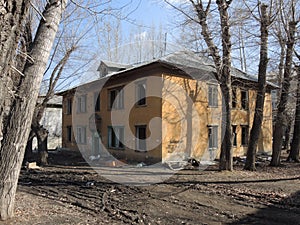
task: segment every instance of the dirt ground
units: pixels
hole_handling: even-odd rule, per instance
[[[216,165],[209,167],[205,170],[184,170],[178,171],[168,179],[160,183],[149,185],[139,186],[118,184],[107,179],[86,165],[59,165],[58,161],[52,160],[52,165],[39,169],[21,171],[16,199],[15,217],[8,221],[0,222],[0,225],[5,224],[33,225],[56,224],[291,224],[295,225],[300,223],[300,164],[284,163],[282,167],[276,168],[268,167],[266,162],[261,164],[256,172],[242,171],[242,165],[235,165],[234,172],[219,172]]]

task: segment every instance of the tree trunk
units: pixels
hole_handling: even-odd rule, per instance
[[[280,99],[280,101],[278,105],[278,109],[276,119],[275,128],[273,134],[272,158],[270,165],[271,166],[279,166],[280,164],[280,160],[282,145],[282,141],[284,130],[286,126],[286,116],[285,114],[289,91],[290,85],[290,77],[292,66],[292,60],[294,48],[295,40],[296,26],[296,22],[292,21],[290,21],[288,29],[289,31],[287,45],[287,51],[285,65],[284,73],[284,77]]]
[[[288,161],[292,161],[299,162],[299,158],[300,140],[300,66],[297,66],[297,76],[298,80],[297,87],[297,93],[296,110],[295,115],[294,130],[293,137],[291,145],[291,149],[288,157]]]
[[[47,147],[48,133],[47,129],[46,129],[41,126],[36,133],[37,134],[38,146],[38,165],[41,166],[48,165],[48,149]]]
[[[270,24],[269,17],[267,13],[267,5],[263,4],[261,6],[261,40],[260,61],[259,65],[258,84],[258,88],[257,92],[256,101],[255,111],[253,123],[250,134],[249,143],[247,153],[246,161],[244,169],[253,171],[256,170],[255,164],[256,160],[256,154],[259,136],[260,136],[263,117],[264,106],[266,87],[266,77],[268,61],[268,27]]]
[[[221,153],[219,169],[222,170],[227,170],[231,171],[233,168],[233,161],[232,138],[231,114],[232,104],[232,91],[231,82],[232,84],[231,77],[231,37],[229,29],[230,25],[229,24],[229,17],[227,9],[228,9],[230,3],[227,3],[230,1],[221,0],[223,1],[217,1],[219,13],[220,15],[222,35],[222,48],[223,52],[222,57],[222,65],[221,69],[219,68],[221,72],[220,80],[221,82],[221,88],[223,95],[225,107],[222,108],[226,110],[223,114],[223,124],[222,129],[226,128],[225,129],[224,136],[221,147]]]
[[[13,216],[15,196],[19,174],[24,154],[25,148],[28,138],[33,114],[37,99],[40,86],[54,40],[62,14],[66,4],[67,0],[60,1],[58,0],[49,0],[43,14],[46,20],[41,20],[32,46],[31,57],[34,62],[27,62],[24,69],[22,78],[16,89],[12,103],[7,109],[8,115],[7,123],[3,124],[3,111],[1,110],[0,119],[1,124],[0,131],[5,127],[5,132],[0,132],[4,134],[1,141],[0,152],[0,219],[5,220]],[[17,24],[18,30],[12,29],[10,25],[10,30],[3,34],[15,36],[14,32],[21,30],[21,25],[24,21],[27,13],[27,7],[30,1],[21,1],[11,0],[4,2],[8,5],[15,4],[10,11],[19,10],[18,14],[13,16],[7,20],[8,11],[4,16],[0,13],[0,20],[2,24],[7,21],[7,24]],[[5,43],[1,41],[6,38],[2,33],[4,27],[0,26],[2,28],[0,33],[1,37],[0,54],[1,76],[7,76],[6,66],[11,62],[12,57],[9,56],[9,61],[5,60],[7,56],[6,52],[2,52],[3,47],[3,43],[7,45],[5,49],[12,49],[8,51],[16,51],[17,36],[12,43]],[[6,90],[5,97],[10,96],[10,92]],[[4,107],[3,99],[0,103],[1,109]],[[1,86],[0,90],[4,90]],[[4,10],[8,9],[6,6]],[[18,20],[14,21],[16,17]]]
[[[27,164],[26,163],[26,162],[30,162],[32,160],[33,154],[32,147],[33,149],[33,139],[35,136],[32,131],[31,131],[26,145],[24,157],[23,161],[23,165]]]

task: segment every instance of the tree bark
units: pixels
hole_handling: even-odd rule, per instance
[[[297,95],[296,108],[295,117],[294,128],[293,137],[291,145],[291,149],[288,157],[288,161],[289,161],[299,162],[299,158],[300,140],[300,67],[299,65],[295,68],[297,68],[297,76],[298,80],[297,87]]]
[[[209,11],[210,4],[210,0],[206,9],[204,9],[202,1],[194,1],[190,0],[196,12],[198,18],[198,22],[200,25],[202,30],[201,33],[209,50],[210,54],[211,54],[217,71],[216,78],[221,84],[221,89],[224,99],[225,105],[222,105],[223,109],[222,122],[222,134],[224,134],[224,139],[222,140],[221,149],[219,169],[222,170],[233,170],[233,164],[232,137],[231,116],[232,100],[231,85],[231,71],[230,73],[231,65],[231,37],[229,29],[229,21],[228,8],[231,2],[232,1],[218,0],[217,2],[221,23],[221,31],[222,47],[223,53],[221,58],[218,49],[214,42],[207,24],[207,18]]]
[[[8,123],[4,125],[6,128],[1,142],[0,151],[0,219],[5,220],[13,216],[15,195],[17,186],[17,183],[26,145],[28,138],[34,109],[37,99],[40,86],[54,40],[62,14],[65,8],[67,0],[49,0],[46,6],[43,15],[47,21],[41,20],[32,46],[32,50],[30,55],[33,61],[27,61],[24,69],[22,78],[16,90],[12,103],[8,109]],[[20,21],[15,23],[20,25],[18,27],[21,31],[21,25],[27,14],[27,8],[29,1],[11,1],[4,1],[8,4],[15,3],[17,7],[20,5]],[[2,62],[11,63],[10,61],[3,60],[3,52],[0,51],[1,66]],[[15,43],[11,44],[7,43],[9,48],[15,51]],[[7,73],[1,73],[1,76],[7,76]],[[3,120],[0,119],[1,124],[3,129]],[[11,30],[8,34],[14,33]],[[1,13],[0,17],[5,17]],[[0,69],[5,71],[5,67]],[[1,113],[0,118],[4,118]],[[1,103],[0,107],[4,107]],[[9,94],[4,95],[9,97]],[[16,37],[16,42],[18,42]],[[2,33],[1,38],[2,41]]]
[[[229,1],[221,0],[223,1],[217,1],[221,21],[222,39],[222,48],[223,52],[222,57],[221,82],[221,88],[223,95],[225,107],[225,112],[223,110],[223,114],[225,113],[223,123],[223,125],[225,121],[225,132],[221,147],[221,153],[219,169],[222,170],[227,170],[231,171],[233,168],[233,160],[232,139],[232,135],[231,114],[232,104],[231,69],[231,37],[229,29],[230,25],[229,24],[229,17],[228,13]]]
[[[269,17],[267,13],[267,5],[263,4],[261,6],[261,19],[260,23],[261,37],[260,61],[259,65],[258,84],[258,88],[257,92],[256,101],[255,111],[253,123],[250,133],[249,143],[247,153],[246,161],[244,169],[253,171],[256,170],[255,164],[256,160],[256,154],[259,136],[261,132],[261,128],[263,119],[264,104],[265,100],[266,86],[266,77],[268,61],[268,27],[270,23]]]
[[[290,85],[290,77],[292,66],[292,60],[294,48],[295,40],[296,27],[297,23],[294,21],[290,21],[289,24],[288,28],[289,34],[288,32],[287,50],[285,62],[284,76],[280,98],[280,101],[278,105],[278,109],[276,119],[275,128],[273,134],[272,158],[271,161],[270,166],[279,166],[280,164],[280,160],[282,145],[282,141],[284,130],[286,126],[286,116],[285,114],[289,91]]]
[[[47,147],[48,133],[47,129],[46,129],[41,126],[37,131],[36,134],[37,134],[38,148],[38,164],[39,166],[43,166],[48,165],[48,149]]]

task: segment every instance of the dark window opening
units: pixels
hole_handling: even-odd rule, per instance
[[[100,93],[95,93],[94,96],[95,107],[95,111],[100,111]]]
[[[247,110],[248,108],[248,91],[241,91],[241,108]]]
[[[232,91],[232,108],[236,108],[237,104],[237,93],[236,88],[233,88]]]
[[[72,142],[72,126],[67,126],[67,140],[68,142]]]
[[[242,133],[241,144],[243,146],[247,146],[248,144],[249,127],[247,126],[242,126],[242,130],[241,135]]]
[[[143,83],[138,83],[136,87],[137,91],[136,89],[137,94],[136,92],[137,100],[137,105],[146,105],[146,85],[143,81]]]
[[[137,150],[141,150],[144,151],[148,150],[145,148],[147,147],[146,144],[146,126],[144,125],[140,126],[136,126],[136,135],[137,141],[136,146]]]
[[[108,130],[108,147],[110,148],[114,148],[123,149],[124,147],[124,143],[123,145],[124,139],[124,127],[109,127]]]
[[[237,126],[235,125],[232,126],[233,141],[233,146],[237,147],[235,146],[237,146],[237,129],[236,131]]]

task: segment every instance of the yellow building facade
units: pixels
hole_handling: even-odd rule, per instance
[[[111,156],[119,160],[129,163],[144,162],[148,164],[191,158],[195,158],[201,161],[213,160],[219,155],[222,138],[222,114],[227,113],[222,110],[223,100],[219,84],[214,78],[214,71],[210,69],[196,71],[197,75],[192,77],[188,70],[167,61],[157,60],[150,63],[134,67],[60,93],[63,97],[63,116],[62,139],[63,147],[75,150],[80,150],[84,156]],[[233,81],[233,107],[232,111],[233,143],[234,156],[241,156],[246,154],[249,136],[255,109],[256,82],[252,80],[245,80],[238,77]],[[272,119],[271,86],[269,86],[266,95],[262,130],[259,141],[258,152],[270,152],[272,148]]]

